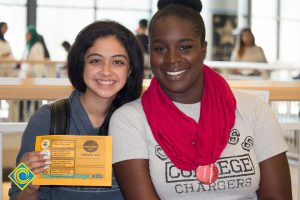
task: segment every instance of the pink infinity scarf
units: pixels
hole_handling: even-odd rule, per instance
[[[227,82],[217,73],[205,65],[203,67],[204,89],[201,101],[201,105],[200,118],[198,123],[191,118],[180,111],[163,91],[160,86],[156,78],[153,78],[149,87],[143,94],[142,99],[142,105],[154,137],[170,159],[174,163],[177,168],[190,171],[195,169],[200,165],[205,165],[215,163],[227,145],[231,128],[234,126],[235,120],[236,100]]]

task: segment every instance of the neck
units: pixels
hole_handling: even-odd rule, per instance
[[[80,97],[80,101],[88,115],[90,120],[94,127],[101,127],[107,114],[112,102],[112,100],[110,99],[105,99],[97,97],[95,97],[92,95],[87,93],[83,93]]]

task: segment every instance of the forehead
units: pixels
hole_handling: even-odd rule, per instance
[[[241,35],[246,36],[251,36],[252,34],[248,31],[246,31]]]
[[[175,39],[181,38],[184,37],[188,37],[195,38],[196,36],[192,22],[186,19],[176,16],[165,16],[167,17],[163,17],[157,21],[156,22],[153,27],[152,36],[151,36],[153,40],[160,38]]]
[[[126,51],[124,47],[118,39],[114,36],[108,36],[104,37],[101,37],[95,40],[93,44],[90,48],[91,49],[106,49],[115,50],[121,51],[119,50]]]

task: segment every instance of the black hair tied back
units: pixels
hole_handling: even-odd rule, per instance
[[[178,4],[189,7],[194,10],[200,13],[202,9],[202,4],[201,0],[159,0],[157,4],[158,11],[159,10],[163,8],[168,5],[173,4]]]

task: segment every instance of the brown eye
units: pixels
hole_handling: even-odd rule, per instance
[[[116,60],[112,62],[116,65],[125,65],[127,63],[125,61],[121,60]]]
[[[179,47],[179,50],[185,50],[189,49],[193,47],[192,45],[183,45]]]
[[[89,63],[92,64],[97,64],[101,63],[101,60],[99,59],[93,59],[89,60]]]
[[[158,53],[161,53],[167,51],[167,48],[161,47],[154,47],[153,50]]]

